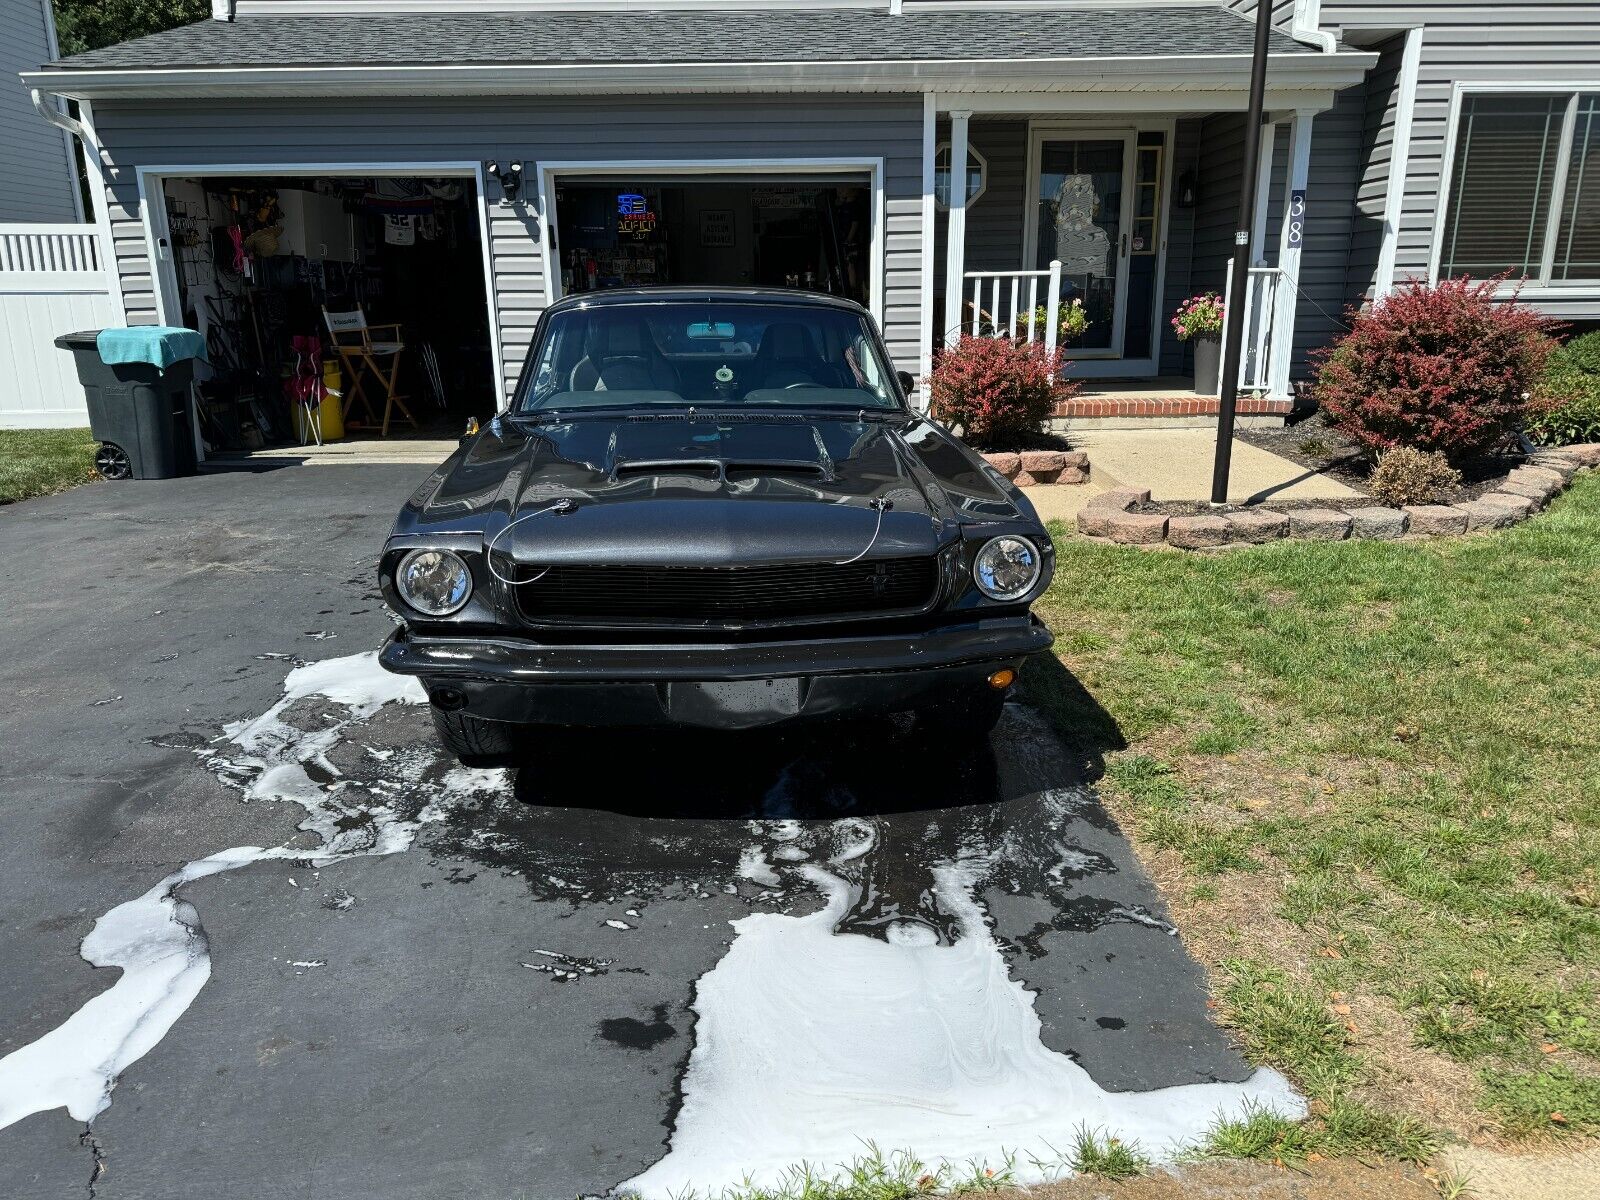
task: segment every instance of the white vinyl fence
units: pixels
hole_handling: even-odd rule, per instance
[[[0,428],[49,428],[87,425],[87,416],[71,353],[54,347],[54,338],[64,333],[124,324],[102,260],[100,235],[95,225],[0,224]]]

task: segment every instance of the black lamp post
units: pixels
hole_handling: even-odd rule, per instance
[[[1218,506],[1227,504],[1239,376],[1244,330],[1242,316],[1248,295],[1255,199],[1258,181],[1259,143],[1263,116],[1267,61],[1273,5],[1270,0],[1257,0],[1255,37],[1246,132],[1247,141],[1241,189],[1219,395],[1219,415],[1211,503]]]

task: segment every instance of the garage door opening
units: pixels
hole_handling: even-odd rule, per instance
[[[838,175],[753,177],[677,176],[559,177],[555,189],[554,251],[560,259],[560,294],[657,284],[787,287],[825,292],[866,304],[870,303],[873,223],[871,181],[863,172]]]
[[[348,437],[387,436],[437,436],[459,432],[470,417],[485,419],[497,409],[476,183],[471,177],[335,176],[169,177],[163,181],[173,266],[183,323],[205,334],[211,370],[199,387],[200,430],[209,451],[246,450],[305,442],[342,424]],[[371,354],[341,353],[330,331],[329,315],[348,328],[337,339],[349,349],[370,344]],[[302,401],[308,389],[330,392],[319,409]]]

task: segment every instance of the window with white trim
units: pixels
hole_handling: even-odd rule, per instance
[[[1542,287],[1600,283],[1600,92],[1567,93],[1472,93],[1462,99],[1440,256],[1440,277],[1490,277],[1504,273]]]
[[[936,204],[940,210],[948,210],[951,193],[951,164],[952,148],[950,143],[942,143],[936,148],[934,166],[934,187]],[[967,190],[966,203],[969,208],[986,190],[987,162],[983,155],[969,145],[968,150]]]

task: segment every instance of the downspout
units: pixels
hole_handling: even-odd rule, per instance
[[[46,100],[44,93],[39,88],[30,88],[30,95],[34,108],[50,124],[65,131],[81,140],[87,152],[95,154],[104,165],[111,165],[90,130],[79,121],[61,110]]]
[[[1337,37],[1321,29],[1321,0],[1295,0],[1294,9],[1289,32],[1296,40],[1319,47],[1324,53],[1334,53],[1337,48]],[[1259,2],[1270,2],[1270,0],[1259,0]]]

